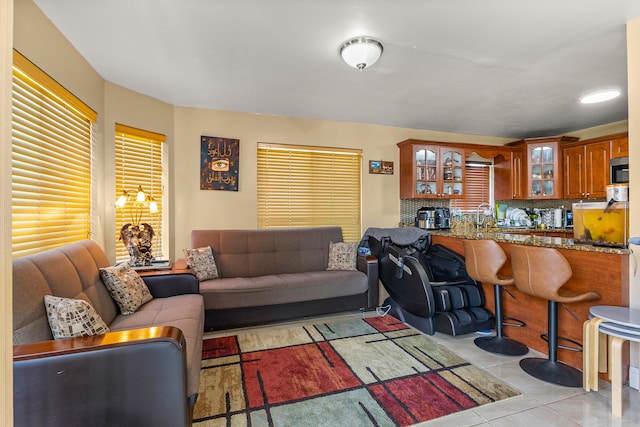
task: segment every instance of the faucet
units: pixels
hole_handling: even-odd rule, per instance
[[[479,229],[481,224],[480,223],[480,211],[482,207],[489,208],[491,208],[491,204],[487,203],[484,202],[479,205],[478,206],[476,212],[476,228]]]

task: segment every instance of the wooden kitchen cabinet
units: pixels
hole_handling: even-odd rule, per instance
[[[526,184],[523,174],[524,166],[524,151],[519,148],[515,148],[510,151],[494,158],[494,200],[523,199],[527,199]]]
[[[623,132],[625,133],[621,133],[609,136],[611,143],[611,158],[628,157],[629,153],[628,148],[628,132]]]
[[[424,141],[408,140],[397,144],[400,148],[400,199],[429,198],[464,198],[465,153],[463,148],[446,145],[438,145],[434,142]]]
[[[606,198],[606,186],[610,183],[609,161],[611,157],[611,144],[609,140],[587,143],[563,148],[564,176],[563,175],[564,188],[563,190],[564,198],[574,199],[581,198]]]
[[[562,159],[560,151],[562,142],[572,142],[577,140],[577,138],[569,137],[558,137],[554,138],[541,138],[525,140],[526,158],[527,196],[530,199],[558,199],[563,197],[563,178]]]

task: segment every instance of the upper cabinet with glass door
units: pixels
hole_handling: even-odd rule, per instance
[[[560,155],[560,143],[566,141],[575,141],[577,138],[563,137],[558,138],[549,138],[526,140],[527,154],[527,172],[528,194],[528,199],[557,199],[562,197],[562,168],[560,163],[562,159]]]
[[[408,140],[398,144],[400,148],[400,199],[425,198],[457,198],[464,197],[464,150],[448,146],[424,145],[430,141]]]
[[[463,174],[465,165],[464,160],[464,152],[461,150],[456,150],[442,147],[441,150],[441,156],[443,168],[443,180],[442,191],[445,196],[463,196]]]

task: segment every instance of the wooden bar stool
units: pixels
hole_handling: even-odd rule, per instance
[[[584,367],[585,371],[584,380],[584,387],[585,391],[598,390],[598,372],[608,372],[611,382],[611,399],[612,415],[622,417],[622,383],[623,379],[622,364],[622,347],[625,341],[640,343],[640,310],[627,307],[609,306],[595,306],[590,308],[591,319],[585,323],[585,348]],[[608,340],[602,340],[601,335],[606,336]]]
[[[600,297],[596,292],[576,293],[561,288],[572,277],[572,271],[569,263],[560,252],[552,248],[539,247],[520,245],[513,245],[511,251],[511,263],[516,287],[520,292],[548,300],[548,334],[540,336],[548,342],[548,358],[527,358],[520,360],[520,367],[530,375],[544,381],[568,387],[582,387],[583,379],[581,371],[557,360],[557,352],[559,348],[576,351],[582,351],[580,343],[558,336],[558,303],[571,303],[595,300]],[[558,340],[570,341],[576,347],[558,346]]]
[[[507,256],[497,242],[490,240],[463,240],[466,271],[472,279],[478,282],[492,283],[494,287],[494,298],[496,335],[489,337],[478,337],[473,341],[478,347],[486,351],[499,354],[519,356],[527,354],[529,350],[527,346],[515,340],[503,336],[503,325],[520,326],[525,326],[520,320],[518,324],[503,324],[504,317],[502,311],[502,287],[514,285],[514,279],[510,277],[503,277],[497,274],[506,262]]]

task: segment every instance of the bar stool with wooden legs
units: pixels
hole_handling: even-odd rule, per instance
[[[571,303],[596,300],[600,296],[594,292],[577,293],[561,288],[572,276],[571,266],[561,253],[553,248],[539,247],[520,245],[512,245],[511,252],[511,262],[516,288],[522,293],[548,300],[548,333],[540,336],[548,342],[548,358],[527,358],[519,360],[521,368],[530,375],[544,381],[568,387],[583,387],[583,377],[581,371],[557,360],[557,352],[559,348],[575,351],[582,351],[580,343],[569,339],[558,336],[558,303]],[[571,342],[575,347],[559,346],[558,340]]]
[[[493,284],[494,290],[495,324],[496,336],[479,337],[474,340],[475,345],[486,351],[500,354],[518,356],[527,354],[529,350],[527,346],[515,340],[503,336],[503,326],[507,325],[516,326],[524,326],[523,322],[508,324],[503,323],[504,319],[502,308],[502,287],[514,285],[514,279],[510,277],[504,277],[498,274],[499,270],[503,267],[507,260],[507,256],[497,242],[490,240],[463,240],[466,269],[468,274],[474,281]]]

